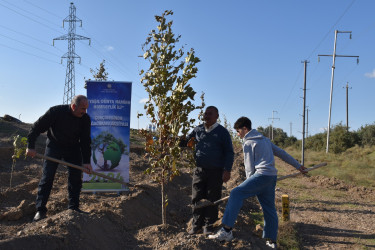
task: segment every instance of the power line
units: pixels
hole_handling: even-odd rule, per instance
[[[348,6],[345,10],[337,20],[328,31],[323,38],[313,50],[307,58],[307,59],[311,59],[310,58],[313,54],[320,46],[323,42],[328,36],[335,27],[341,20],[352,6],[355,2],[357,0],[353,0]]]
[[[53,13],[48,10],[45,9],[40,7],[41,6],[38,6],[31,2],[26,0],[23,1],[45,12],[51,15],[52,16],[56,17],[60,19],[62,19],[64,18],[59,16],[55,13]]]
[[[52,28],[49,26],[36,20],[21,13],[7,6],[0,3],[0,6],[2,6],[20,15],[37,23],[43,26],[48,28],[49,29],[56,31],[54,28]],[[62,34],[62,32],[58,31],[57,32]]]
[[[42,57],[38,55],[33,54],[29,52],[25,51],[15,48],[11,47],[7,45],[3,44],[0,43],[0,46],[2,46],[16,51],[26,54],[36,57],[37,57],[44,60],[58,64],[59,64],[58,62]]]
[[[1,36],[5,37],[9,39],[17,42],[30,47],[36,49],[45,53],[52,54],[50,55],[58,56],[58,55],[51,52],[46,51],[41,49],[29,44],[23,42],[13,38],[7,36],[2,34],[0,34],[0,36]]]
[[[22,11],[32,15],[36,17],[45,21],[49,22],[51,21],[39,16],[34,13],[24,9],[16,5],[5,0],[0,0],[2,1],[12,6],[13,6],[18,9]]]
[[[24,33],[11,29],[0,24],[0,28],[1,27],[9,31],[11,31],[20,35],[27,37],[36,41],[40,43],[46,44],[51,46],[52,45],[46,42],[36,38]],[[55,49],[60,50],[58,51],[64,52],[60,49],[55,47]]]

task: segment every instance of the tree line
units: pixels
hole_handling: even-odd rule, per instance
[[[344,152],[348,149],[357,145],[362,147],[367,146],[375,146],[375,123],[368,125],[362,126],[356,131],[347,131],[347,127],[340,123],[331,128],[330,137],[329,152],[333,152],[335,154]],[[273,141],[276,145],[284,148],[291,146],[298,148],[302,147],[301,146],[301,140],[297,140],[297,138],[293,136],[289,136],[280,128],[273,128]],[[305,149],[309,149],[315,151],[322,151],[326,149],[327,131],[319,133],[309,137],[305,138]],[[265,136],[270,138],[271,132],[271,126],[265,127],[267,128],[259,127],[256,129]]]

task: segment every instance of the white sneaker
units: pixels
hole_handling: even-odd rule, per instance
[[[271,247],[269,248],[277,249],[277,246],[275,242],[270,241],[266,241],[266,246]]]
[[[224,228],[221,228],[217,233],[213,235],[209,235],[208,238],[211,239],[222,241],[231,241],[233,239],[233,235],[232,230],[230,232],[226,232]]]

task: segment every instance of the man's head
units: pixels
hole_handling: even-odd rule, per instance
[[[214,106],[208,106],[205,111],[203,117],[204,122],[206,127],[209,127],[216,123],[219,116],[219,114],[218,109]]]
[[[235,122],[234,127],[235,131],[236,130],[238,135],[241,139],[252,129],[252,125],[251,120],[246,117],[241,117]]]
[[[80,118],[81,117],[85,114],[86,114],[87,109],[89,104],[88,105],[88,100],[86,96],[80,95],[76,95],[72,100],[71,104],[72,114],[75,116]]]

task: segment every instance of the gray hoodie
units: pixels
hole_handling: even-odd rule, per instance
[[[265,137],[255,129],[253,129],[244,136],[243,141],[244,162],[246,175],[246,178],[248,178],[255,173],[266,175],[277,175],[277,169],[275,168],[275,164],[274,155],[278,157],[287,163],[298,169],[301,167],[301,164],[291,156],[282,149],[273,144],[267,137]]]

